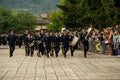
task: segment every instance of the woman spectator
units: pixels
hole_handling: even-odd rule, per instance
[[[107,31],[109,34],[108,40],[109,44],[109,54],[107,55],[112,55],[113,53],[113,43],[112,45],[113,41],[113,32],[112,28],[108,28]]]
[[[104,32],[101,32],[98,38],[99,39],[100,47],[100,53],[104,53],[105,52],[104,49],[105,44],[104,43],[104,36],[103,38]]]
[[[117,57],[120,57],[120,32],[115,32],[113,37],[114,45],[115,54],[119,56]]]

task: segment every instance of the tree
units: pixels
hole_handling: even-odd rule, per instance
[[[36,17],[29,13],[24,11],[22,11],[18,12],[15,16],[14,14],[15,18],[16,21],[15,21],[17,25],[18,26],[13,25],[16,27],[16,31],[17,30],[25,31],[27,29],[34,30],[35,29],[36,21],[37,23],[36,18]]]
[[[78,14],[78,9],[77,11],[79,0],[61,0],[59,4],[57,5],[59,9],[60,8],[63,12],[63,21],[64,25],[68,28],[70,28],[74,27],[75,28],[79,26],[79,23],[77,21],[79,15]]]
[[[96,28],[101,28],[111,26],[113,26],[120,23],[120,19],[119,21],[120,15],[120,7],[119,9],[118,4],[114,4],[116,3],[114,2],[119,0],[61,0],[57,6],[63,11],[63,14],[64,18],[63,16],[64,23],[67,27],[71,28],[76,27],[76,28],[84,26],[89,26],[91,24]]]
[[[36,24],[36,17],[31,14],[27,12],[20,11],[16,12],[10,10],[10,9],[0,6],[0,31],[1,33],[6,32],[7,32],[12,29],[18,32],[23,31],[25,31],[27,29],[34,30],[35,29],[34,25]]]
[[[50,19],[51,23],[47,25],[49,31],[61,31],[62,27],[64,27],[63,23],[62,22],[62,13],[61,15],[62,11],[60,10],[52,12],[51,13],[49,17],[49,21]]]
[[[12,16],[11,18],[12,12],[10,9],[0,6],[0,32],[5,32],[9,30],[10,29],[10,25],[9,21],[11,21]]]

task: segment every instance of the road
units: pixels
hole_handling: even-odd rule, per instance
[[[0,80],[120,80],[120,58],[118,58],[114,56],[110,56],[98,53],[88,53],[87,58],[84,58],[83,55],[83,51],[77,50],[75,52],[73,57],[70,56],[70,51],[68,51],[67,56],[67,58],[64,58],[60,50],[59,54],[59,56],[58,58],[54,57],[47,58],[46,56],[38,57],[37,58],[36,52],[37,54],[36,50],[33,57],[27,56],[25,56],[25,53],[24,48],[16,48],[13,57],[10,58],[8,48],[1,48],[0,46]]]

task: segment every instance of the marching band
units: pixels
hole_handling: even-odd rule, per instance
[[[24,46],[25,52],[25,56],[33,56],[35,52],[36,49],[37,51],[37,56],[40,57],[43,55],[45,55],[49,58],[50,56],[54,56],[54,54],[57,58],[58,56],[60,49],[62,53],[65,58],[66,58],[68,50],[70,50],[71,55],[73,58],[75,49],[79,48],[84,50],[84,55],[85,59],[87,56],[87,52],[89,51],[93,51],[94,53],[97,49],[99,51],[98,53],[104,52],[102,53],[104,53],[108,50],[110,51],[109,55],[119,55],[120,52],[118,51],[120,50],[119,45],[119,32],[117,31],[113,32],[111,28],[107,28],[104,32],[105,33],[97,33],[100,35],[95,35],[97,34],[93,28],[91,26],[89,29],[85,28],[83,28],[81,33],[78,33],[70,31],[65,30],[62,32],[56,32],[40,31],[36,31],[36,33],[31,32],[28,30],[26,30],[26,32],[24,34],[22,33],[15,34],[13,30],[8,34],[0,34],[0,45],[4,45],[8,44],[9,48],[9,56],[12,57],[15,49],[16,44],[20,49],[23,44]],[[115,37],[118,36],[117,38]],[[112,44],[114,45],[111,45]]]
[[[37,51],[37,56],[40,57],[43,55],[46,55],[49,59],[49,56],[54,56],[54,54],[57,58],[60,50],[61,49],[62,49],[62,53],[66,59],[66,55],[70,47],[71,55],[72,57],[75,50],[77,47],[78,36],[77,35],[74,31],[74,34],[73,32],[69,32],[65,30],[64,29],[63,33],[55,32],[56,33],[45,31],[47,32],[37,31],[36,34],[28,32],[30,31],[28,30],[26,30],[25,34],[21,35],[18,39],[16,35],[15,33],[14,35],[12,30],[11,32],[8,36],[7,39],[10,46],[10,57],[14,56],[13,55],[14,49],[15,49],[16,41],[19,39],[22,39],[18,41],[22,41],[22,45],[23,43],[25,47],[25,56],[29,56],[33,57],[35,48]],[[74,37],[77,37],[77,40],[74,39]],[[37,46],[37,50],[36,48]]]

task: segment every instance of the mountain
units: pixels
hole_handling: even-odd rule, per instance
[[[11,8],[14,10],[24,10],[28,11],[32,13],[39,14],[48,13],[57,9],[57,8],[56,4],[60,1],[58,0],[0,0],[0,5]]]

